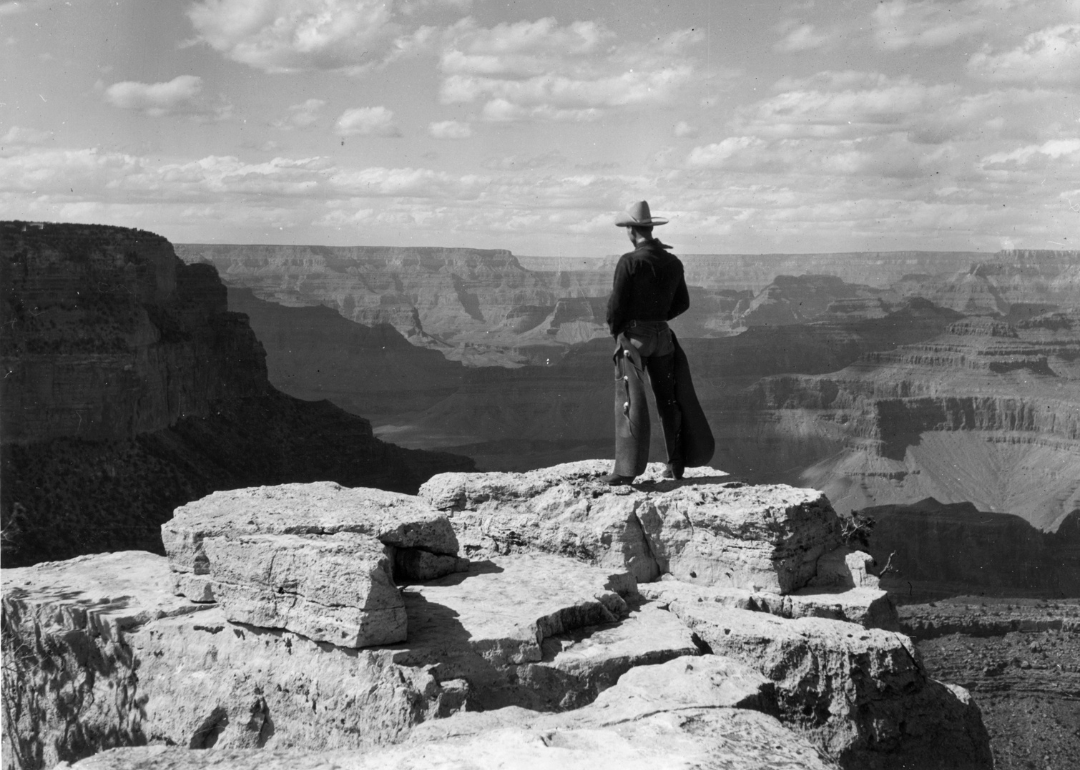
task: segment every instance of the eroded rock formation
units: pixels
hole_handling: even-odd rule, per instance
[[[839,545],[837,516],[819,494],[783,487],[757,489],[706,476],[671,483],[658,480],[659,466],[631,488],[612,489],[597,481],[608,464],[592,461],[529,474],[452,474],[431,479],[420,498],[317,484],[221,492],[186,507],[164,529],[169,558],[129,551],[4,571],[5,766],[38,769],[110,748],[79,767],[313,767],[321,765],[418,767],[467,757],[476,767],[496,767],[510,756],[574,767],[616,767],[615,760],[661,758],[665,767],[744,767],[991,767],[989,749],[977,708],[962,689],[931,681],[907,638],[878,626],[895,627],[896,613],[865,568],[868,558]],[[405,609],[405,639],[395,643],[343,631],[365,628],[366,618],[349,610],[372,593],[368,553],[380,552]],[[474,557],[466,571],[416,575],[410,552],[447,557],[444,566],[460,571],[462,551]],[[307,550],[346,545],[357,554],[350,567],[336,555],[317,564],[304,561]],[[310,631],[320,609],[334,620],[332,642]],[[307,617],[282,612],[283,601]]]
[[[473,467],[468,458],[402,449],[375,439],[369,422],[330,404],[299,401],[275,390],[267,381],[264,350],[241,314],[226,310],[226,291],[211,265],[183,265],[164,238],[144,231],[104,226],[48,224],[40,228],[0,222],[0,284],[4,333],[0,338],[3,437],[0,449],[4,561],[11,566],[117,548],[161,549],[158,528],[176,506],[220,489],[293,481],[333,480],[345,484],[413,491],[434,472]]]

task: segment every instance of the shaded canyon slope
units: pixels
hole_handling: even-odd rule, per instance
[[[432,473],[472,467],[468,458],[401,449],[374,438],[370,423],[327,402],[307,403],[278,392],[267,380],[263,349],[243,315],[227,311],[226,291],[211,265],[183,265],[165,238],[142,231],[116,227],[8,222],[0,225],[0,261],[4,333],[2,339],[2,500],[4,563],[9,566],[121,548],[141,548],[161,552],[158,528],[176,506],[218,489],[296,481],[334,480],[342,483],[413,492]]]
[[[369,326],[391,324],[412,343],[439,350],[448,357],[476,364],[521,364],[556,356],[568,345],[590,339],[603,331],[603,301],[595,301],[587,281],[583,287],[574,281],[561,282],[524,269],[509,251],[460,248],[398,247],[348,247],[186,244],[177,246],[177,252],[187,263],[208,262],[216,266],[227,285],[252,289],[257,298],[289,306],[327,306],[348,320]]]

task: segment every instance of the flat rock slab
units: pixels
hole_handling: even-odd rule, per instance
[[[520,666],[517,671],[518,682],[540,697],[529,703],[530,707],[545,710],[565,710],[579,708],[595,700],[597,696],[629,673],[643,666],[651,670],[672,659],[700,655],[701,651],[689,629],[675,615],[652,604],[638,606],[631,601],[632,609],[627,617],[616,623],[587,627],[546,638],[542,644],[542,662]]]
[[[112,641],[119,641],[121,632],[155,619],[201,611],[206,607],[175,596],[165,557],[141,551],[127,551],[81,556],[64,562],[47,562],[28,567],[2,570],[4,618],[17,626],[32,627],[48,633],[61,633],[66,630],[80,631]]]
[[[175,748],[147,747],[106,752],[75,764],[81,770],[196,770],[227,767],[231,770],[372,770],[390,767],[406,770],[426,770],[431,767],[488,769],[535,768],[554,770],[731,770],[836,770],[803,737],[787,729],[773,717],[750,708],[768,703],[769,682],[748,667],[730,659],[706,656],[633,669],[591,705],[573,712],[546,714],[515,707],[486,712],[468,712],[418,725],[405,743],[368,752],[234,751],[186,752]]]
[[[357,648],[401,642],[407,637],[407,620],[403,599],[393,580],[389,548],[373,537],[347,532],[339,532],[329,536],[269,535],[205,538],[203,549],[215,570],[209,587],[229,620],[265,628],[287,629],[317,641]]]
[[[666,575],[662,580],[640,586],[639,590],[645,598],[665,607],[674,602],[709,602],[736,609],[764,612],[786,618],[818,617],[855,623],[868,628],[878,628],[891,631],[899,630],[897,608],[885,591],[874,588],[805,588],[785,596],[773,593],[687,583]]]
[[[603,566],[625,568],[642,583],[668,573],[689,582],[786,594],[804,587],[815,577],[819,558],[840,546],[840,520],[822,493],[783,485],[752,486],[730,481],[711,469],[691,469],[684,481],[659,481],[657,464],[635,485],[611,488],[599,480],[611,464],[598,461],[582,461],[524,473],[453,473],[436,475],[421,487],[420,496],[449,515],[465,551],[472,557],[534,551],[562,554]]]
[[[408,644],[399,646],[397,661],[407,665],[433,665],[444,670],[439,678],[450,678],[464,674],[450,673],[459,655],[480,656],[487,665],[496,668],[541,661],[543,639],[579,628],[617,621],[630,612],[626,600],[638,597],[636,581],[623,570],[608,570],[546,554],[520,554],[489,562],[473,563],[467,573],[460,573],[408,588],[403,592],[409,620]]]

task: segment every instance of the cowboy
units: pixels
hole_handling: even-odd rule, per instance
[[[647,201],[638,201],[615,224],[626,229],[635,249],[621,257],[615,269],[612,292],[607,305],[607,325],[616,342],[615,371],[616,457],[614,471],[601,479],[611,486],[628,485],[647,467],[650,441],[650,421],[644,382],[648,373],[663,431],[667,456],[664,478],[681,479],[687,465],[705,465],[711,458],[714,446],[712,436],[695,394],[685,356],[667,322],[689,309],[689,298],[682,264],[669,247],[652,236],[653,227],[666,224],[669,220],[652,216]]]

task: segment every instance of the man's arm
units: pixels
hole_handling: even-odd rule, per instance
[[[684,276],[680,275],[679,282],[674,296],[668,311],[667,320],[671,320],[686,311],[690,306],[688,291]]]
[[[617,264],[613,280],[613,289],[608,301],[606,318],[610,333],[613,337],[617,337],[628,319],[626,315],[628,311],[628,297],[630,285],[630,279],[629,260],[624,255]]]

